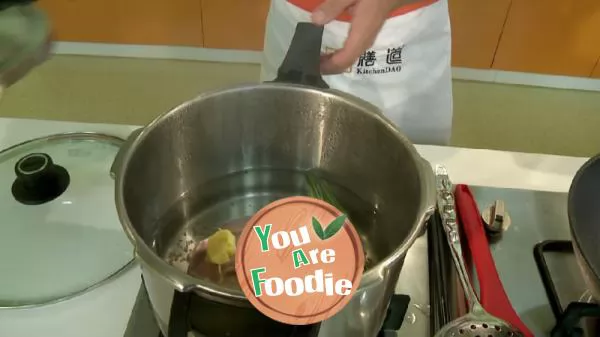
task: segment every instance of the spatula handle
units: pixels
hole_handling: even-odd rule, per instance
[[[467,271],[466,264],[463,254],[456,212],[455,201],[453,195],[453,187],[445,167],[438,165],[436,168],[436,174],[437,204],[441,219],[442,226],[445,232],[453,260],[456,267],[459,279],[463,287],[471,312],[480,311],[482,307],[474,290]]]

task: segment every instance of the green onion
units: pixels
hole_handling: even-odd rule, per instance
[[[316,199],[322,200],[332,205],[342,212],[342,213],[347,214],[344,210],[331,191],[329,184],[323,179],[318,178],[310,173],[306,173],[306,179],[310,190],[309,192],[309,196]]]

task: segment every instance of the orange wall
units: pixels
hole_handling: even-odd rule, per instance
[[[600,57],[600,0],[448,0],[452,27],[453,65],[460,67],[503,70],[600,78],[600,68],[597,64]],[[262,50],[265,25],[270,0],[164,0],[160,1],[124,0],[39,0],[39,5],[48,11],[54,26],[56,39],[63,41],[98,42],[131,44],[178,45],[225,49]]]
[[[493,66],[494,69],[562,75],[583,76],[587,77],[591,74],[600,54],[600,1],[596,0],[513,0],[506,24],[503,32]]]
[[[449,0],[449,6],[451,22],[452,38],[452,62],[454,66],[463,67],[488,69],[491,67],[510,4],[511,0]]]
[[[209,48],[239,49],[250,50],[262,50],[264,37],[265,24],[270,3],[270,0],[202,0],[204,36],[204,47]]]
[[[599,59],[593,71],[591,76],[594,78],[599,78],[600,80],[600,59]]]
[[[135,44],[203,46],[202,23],[202,8],[199,0],[179,0],[175,1],[167,0],[39,0],[38,5],[47,11],[52,21],[54,28],[55,39],[63,41],[92,42]]]

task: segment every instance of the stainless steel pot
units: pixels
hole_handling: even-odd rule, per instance
[[[599,205],[600,197],[600,154],[589,159],[577,172],[572,182],[568,195],[568,215],[572,239],[573,248],[579,267],[582,272],[585,282],[593,297],[596,301],[600,301],[600,209]]]
[[[273,336],[289,327],[270,320],[254,309],[239,289],[187,274],[184,258],[179,265],[169,258],[173,252],[184,253],[193,245],[230,221],[250,216],[270,202],[288,195],[307,194],[302,174],[309,169],[331,183],[336,196],[345,207],[363,239],[367,255],[374,263],[365,272],[358,291],[348,305],[337,315],[321,324],[320,336],[374,337],[381,326],[407,251],[424,230],[425,223],[435,208],[435,183],[431,166],[421,157],[408,139],[372,105],[352,96],[328,89],[319,72],[320,47],[323,29],[310,24],[300,23],[297,28],[292,44],[275,82],[236,87],[204,94],[167,112],[133,135],[112,168],[116,179],[116,204],[123,227],[134,244],[152,305],[162,331],[168,337],[177,337],[189,328],[210,336]],[[183,318],[190,321],[183,328],[176,322]]]

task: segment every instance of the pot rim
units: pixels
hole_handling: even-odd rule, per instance
[[[196,103],[222,94],[259,88],[262,90],[270,88],[274,89],[285,88],[345,99],[349,103],[369,113],[388,129],[407,149],[413,157],[418,168],[421,193],[418,215],[409,233],[402,243],[390,254],[364,273],[358,290],[385,279],[394,265],[404,257],[417,238],[423,234],[427,221],[435,210],[435,183],[433,170],[430,164],[422,158],[414,146],[376,106],[356,97],[336,90],[326,89],[318,89],[307,85],[273,82],[246,85],[239,85],[205,92],[161,114],[148,124],[123,151],[121,167],[117,172],[115,179],[115,199],[117,211],[122,227],[135,248],[136,256],[141,259],[144,266],[152,270],[179,291],[185,292],[194,291],[202,296],[228,303],[246,306],[249,302],[242,291],[235,291],[191,276],[181,271],[160,258],[144,241],[135,230],[127,214],[123,198],[124,190],[124,184],[123,173],[128,165],[135,150],[146,138],[153,131],[165,120]]]

